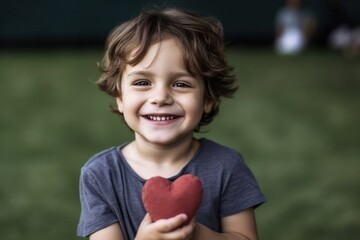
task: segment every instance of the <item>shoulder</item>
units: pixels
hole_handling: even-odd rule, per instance
[[[206,139],[201,139],[202,148],[197,163],[197,170],[196,174],[199,173],[199,176],[203,183],[204,191],[215,199],[219,198],[221,203],[220,210],[221,216],[229,216],[233,214],[238,213],[250,207],[255,206],[264,201],[264,198],[259,188],[254,175],[245,162],[241,154],[236,150]]]
[[[112,169],[113,169],[114,165],[119,163],[120,158],[121,158],[117,147],[111,147],[95,154],[91,157],[89,159],[83,166],[81,170],[81,174],[84,175],[92,175],[105,174]]]
[[[242,158],[241,154],[236,150],[234,149],[221,144],[205,138],[204,138],[200,140],[202,148],[202,150],[207,152],[207,155],[220,155],[224,157],[233,158]]]
[[[107,165],[110,162],[119,158],[119,155],[117,147],[111,147],[95,154],[89,158],[89,160],[84,164],[83,168],[87,169],[90,168],[95,168],[101,166]]]
[[[243,156],[236,150],[218,143],[208,139],[204,138],[200,140],[201,144],[201,152],[200,154],[202,158],[206,158],[206,162],[210,164],[215,164],[222,168],[223,167],[229,167],[231,168],[235,166],[233,165],[240,165],[244,164]]]

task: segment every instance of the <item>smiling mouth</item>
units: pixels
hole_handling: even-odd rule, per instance
[[[158,116],[156,115],[148,115],[144,116],[149,120],[154,121],[168,121],[173,120],[177,118],[177,116],[173,115]]]

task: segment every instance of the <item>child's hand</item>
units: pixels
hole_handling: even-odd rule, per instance
[[[190,240],[194,234],[196,225],[195,221],[191,221],[188,225],[182,226],[183,223],[187,220],[187,216],[184,214],[180,214],[172,218],[168,219],[162,219],[155,222],[152,222],[149,214],[147,213],[140,225],[135,239],[136,240]]]

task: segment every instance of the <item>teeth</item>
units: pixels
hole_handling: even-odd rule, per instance
[[[171,120],[175,118],[175,116],[150,116],[152,115],[146,117],[149,119],[155,121],[166,121]]]

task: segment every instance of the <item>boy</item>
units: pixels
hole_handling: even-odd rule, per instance
[[[257,239],[254,208],[264,202],[264,198],[257,185],[255,178],[245,164],[240,154],[233,150],[206,139],[195,139],[193,135],[202,126],[210,123],[218,112],[221,97],[231,97],[237,88],[234,84],[235,80],[225,58],[222,27],[218,20],[193,13],[176,9],[146,10],[137,17],[117,27],[109,36],[104,60],[101,66],[103,73],[98,82],[100,88],[116,99],[117,106],[113,110],[121,114],[129,127],[134,133],[134,140],[129,143],[108,149],[92,157],[82,169],[80,180],[80,194],[82,209],[77,235],[95,240],[192,239]],[[146,180],[154,176],[161,176],[173,181],[185,174],[195,175],[201,180],[203,187],[203,200],[195,218],[187,226],[182,226],[187,219],[185,214],[152,222],[142,203],[141,191]]]

